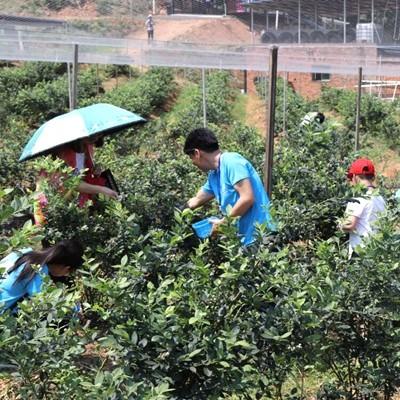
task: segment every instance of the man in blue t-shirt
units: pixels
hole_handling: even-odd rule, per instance
[[[203,171],[208,173],[208,180],[193,198],[186,203],[189,208],[194,209],[215,198],[218,203],[223,214],[227,214],[227,206],[231,207],[230,217],[239,217],[238,230],[243,244],[248,245],[254,241],[256,224],[266,224],[269,229],[273,230],[273,224],[269,212],[269,199],[259,176],[249,161],[237,153],[222,153],[219,148],[218,141],[213,132],[205,127],[193,130],[188,136],[184,146],[184,151],[191,159],[193,164]],[[219,225],[223,223],[224,218],[213,222],[213,229],[212,234],[216,233]]]

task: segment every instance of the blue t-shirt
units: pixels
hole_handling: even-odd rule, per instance
[[[1,313],[8,309],[13,307],[19,300],[26,296],[29,297],[41,291],[43,282],[43,276],[47,275],[49,274],[47,265],[42,266],[39,273],[35,273],[34,277],[30,280],[25,279],[19,282],[15,282],[26,264],[22,264],[15,270],[3,276],[0,281],[0,313]]]
[[[243,179],[249,179],[251,184],[254,196],[254,202],[252,206],[244,215],[240,217],[238,224],[238,229],[243,244],[247,245],[254,241],[255,225],[265,223],[271,231],[274,227],[269,212],[269,206],[270,202],[259,175],[249,161],[239,154],[227,152],[221,154],[218,170],[213,170],[208,173],[208,180],[202,188],[204,191],[214,195],[220,206],[222,213],[227,214],[226,210],[228,206],[234,206],[240,197],[234,186]]]

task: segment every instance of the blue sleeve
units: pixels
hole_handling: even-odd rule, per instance
[[[211,185],[210,181],[210,177],[209,176],[206,182],[202,187],[202,190],[213,195],[214,195],[214,192]]]
[[[229,180],[229,183],[233,186],[239,182],[244,179],[250,178],[250,173],[248,167],[248,161],[244,158],[238,154],[231,155],[226,161],[225,168],[226,166],[226,174]]]
[[[31,296],[33,295],[41,292],[42,288],[43,279],[39,273],[36,273],[34,277],[28,284],[26,288],[26,291],[29,296]]]

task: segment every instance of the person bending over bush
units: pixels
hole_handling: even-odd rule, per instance
[[[12,253],[0,262],[0,268],[6,268],[5,272],[0,280],[0,314],[9,309],[15,309],[18,302],[37,293],[41,292],[45,275],[49,276],[53,281],[68,276],[83,264],[83,248],[80,243],[74,240],[63,240],[58,243],[50,247],[37,251],[30,249],[26,249]]]

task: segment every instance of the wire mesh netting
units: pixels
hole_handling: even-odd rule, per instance
[[[0,19],[0,58],[6,60],[32,60],[72,62],[74,44],[79,45],[79,62],[88,63],[121,64],[262,71],[269,71],[269,47],[276,43],[279,47],[279,71],[356,74],[359,67],[363,67],[365,75],[397,76],[399,71],[400,49],[398,45],[400,30],[398,1],[375,0],[375,6],[371,9],[371,1],[353,0],[340,0],[336,3],[323,0],[289,0],[284,2],[273,0],[244,3],[233,0],[89,0],[36,0],[8,2],[1,0],[2,12]],[[227,12],[247,23],[249,32],[247,43],[232,40],[222,44],[190,43],[190,37],[182,41],[167,41],[139,39],[136,34],[140,29],[144,30],[144,18],[150,10],[160,14],[154,18],[177,19],[177,15],[166,15],[173,12],[200,13],[196,18],[206,17]],[[369,31],[368,24],[372,24],[373,32]]]

